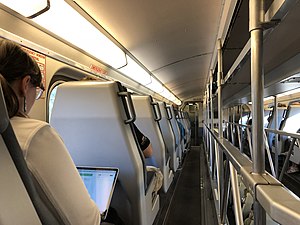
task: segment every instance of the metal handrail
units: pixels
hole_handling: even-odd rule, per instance
[[[268,159],[270,164],[271,170],[273,176],[279,178],[280,182],[282,179],[283,175],[287,169],[286,166],[290,158],[292,149],[291,149],[288,151],[289,153],[286,158],[285,162],[285,166],[282,170],[280,175],[279,177],[278,166],[278,157],[276,157],[277,151],[275,151],[275,167],[271,156],[270,147],[267,140],[266,132],[271,133],[273,133],[277,135],[288,136],[297,141],[300,140],[300,134],[298,133],[294,133],[288,132],[281,130],[277,130],[268,128],[264,128],[265,131],[264,136],[264,143],[266,148]],[[249,129],[253,126],[249,125],[244,125],[237,123],[230,122],[224,121],[224,123],[231,124],[238,126],[242,126],[247,127],[247,136],[249,143],[249,147],[251,155],[251,159],[252,157],[252,151],[251,138],[249,134]]]
[[[300,139],[300,134],[298,133],[293,133],[280,130],[276,130],[267,128],[264,129],[269,132],[270,132],[284,136],[289,136],[293,138]]]
[[[283,175],[286,172],[293,148],[294,145],[291,145],[287,153],[283,168],[282,169],[280,174],[279,175],[278,168],[278,153],[279,152],[275,151],[275,166],[274,164],[271,155],[271,149],[268,143],[266,132],[271,133],[273,133],[277,135],[288,136],[292,138],[293,143],[300,140],[300,135],[298,132],[296,133],[287,132],[282,130],[272,129],[268,128],[264,128],[265,132],[264,133],[264,142],[266,149],[267,154],[271,170],[273,176],[279,179],[279,181],[282,181]],[[230,122],[224,121],[225,124],[230,124],[238,126],[242,126],[246,127],[247,132],[247,136],[249,144],[249,148],[251,155],[251,159],[252,157],[252,149],[250,133],[249,129],[253,126],[249,125],[244,125],[237,123]],[[274,146],[277,147],[277,145]]]
[[[284,136],[291,136],[289,137],[300,139],[300,134],[298,133],[293,133],[280,130],[277,130],[268,128],[264,128],[265,131],[270,132]],[[253,126],[249,125],[245,125],[237,123],[226,121],[222,121],[225,123],[226,123],[239,126],[242,127],[247,127],[251,128]]]
[[[249,128],[253,127],[250,125],[246,125],[232,122],[226,121],[224,121],[222,122],[226,123],[239,126],[244,127],[251,127]]]
[[[284,187],[285,186],[267,172],[261,174],[256,174],[252,173],[252,169],[253,163],[242,153],[234,146],[227,140],[223,138],[218,138],[216,133],[209,128],[207,124],[205,124],[206,129],[208,130],[212,137],[220,147],[234,167],[241,176],[246,186],[251,190],[252,190],[253,196],[261,205],[269,215],[273,219],[277,222],[281,224],[285,224],[294,225],[300,224],[300,199]]]

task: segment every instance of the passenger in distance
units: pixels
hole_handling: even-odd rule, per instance
[[[138,143],[141,149],[146,160],[146,165],[149,166],[155,166],[157,165],[153,156],[153,151],[152,144],[151,144],[149,139],[140,131],[134,123],[133,122],[133,126],[137,137]]]
[[[46,204],[50,209],[50,211],[54,211],[57,219],[61,224],[84,225],[100,225],[100,213],[96,204],[92,201],[66,148],[63,142],[57,133],[48,123],[41,121],[29,118],[28,114],[36,100],[40,98],[44,90],[41,72],[36,62],[18,45],[8,40],[0,39],[0,78],[11,123],[22,150],[29,169],[36,181],[40,194],[44,197]]]
[[[149,139],[140,131],[134,123],[133,124],[134,128],[138,141],[138,143],[142,151],[146,161],[146,167],[147,171],[151,171],[154,172],[156,178],[155,181],[154,193],[153,193],[155,196],[162,186],[163,180],[163,175],[159,168],[158,168],[157,164],[153,155],[153,149]]]

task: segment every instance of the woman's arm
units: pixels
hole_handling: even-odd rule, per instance
[[[32,138],[28,146],[26,160],[31,171],[46,196],[65,224],[80,225],[100,225],[100,213],[98,208],[93,201],[92,201],[71,157],[65,145],[55,130],[49,126],[43,126]]]

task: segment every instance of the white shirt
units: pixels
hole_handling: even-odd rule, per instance
[[[70,156],[63,142],[55,130],[47,123],[42,121],[20,117],[12,117],[11,123],[22,150],[29,169],[47,197],[65,224],[72,225],[100,225],[100,213],[98,208],[90,197],[82,181],[73,161]]]

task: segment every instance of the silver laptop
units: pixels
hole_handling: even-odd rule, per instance
[[[106,218],[111,200],[114,190],[118,175],[119,171],[118,168],[100,167],[81,167],[77,167],[77,168],[82,179],[91,197],[97,205],[100,211],[102,220]]]

